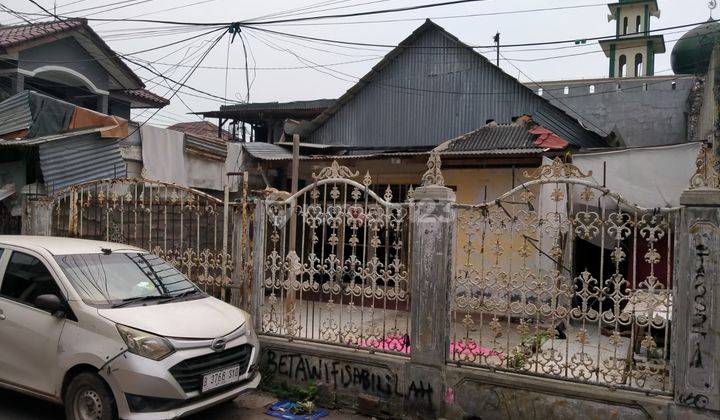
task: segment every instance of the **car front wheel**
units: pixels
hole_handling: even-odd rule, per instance
[[[81,373],[74,378],[67,388],[64,397],[66,419],[71,420],[113,420],[117,419],[116,408],[115,402],[112,394],[102,379],[97,375],[93,373]]]

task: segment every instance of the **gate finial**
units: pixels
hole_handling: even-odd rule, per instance
[[[440,154],[436,151],[432,151],[429,158],[427,162],[427,171],[423,175],[421,181],[421,186],[445,186],[445,182],[441,170],[441,166],[442,164]]]
[[[587,178],[592,176],[592,171],[584,173],[576,166],[570,163],[563,162],[558,156],[549,164],[543,165],[531,172],[527,171],[523,171],[523,173],[526,178],[540,180],[550,180],[568,178]]]
[[[312,178],[317,181],[324,179],[330,179],[345,178],[349,179],[354,178],[360,176],[358,171],[354,172],[349,168],[345,166],[341,166],[336,160],[333,160],[330,167],[326,167],[320,170],[319,174],[312,173]]]

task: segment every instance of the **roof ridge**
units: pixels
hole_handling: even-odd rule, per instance
[[[314,133],[331,119],[362,90],[372,83],[383,69],[393,64],[394,60],[406,51],[407,46],[418,40],[420,36],[432,29],[437,30],[441,35],[461,48],[469,52],[482,63],[488,64],[502,77],[515,84],[519,90],[525,90],[546,106],[548,112],[553,113],[571,120],[558,122],[561,124],[573,124],[575,129],[584,133],[595,142],[600,142],[602,137],[582,125],[578,119],[546,98],[537,95],[534,90],[496,65],[487,58],[441,26],[428,18],[408,36],[389,52],[374,66],[352,86],[332,105],[311,121],[310,134]]]
[[[0,30],[9,30],[27,27],[38,26],[46,26],[52,24],[57,24],[80,23],[86,25],[88,19],[79,17],[73,17],[67,19],[61,20],[45,21],[37,22],[25,23],[14,25],[0,25]]]

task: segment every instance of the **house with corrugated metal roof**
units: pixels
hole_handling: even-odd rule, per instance
[[[122,145],[136,128],[128,128],[131,110],[141,108],[161,108],[169,104],[168,100],[146,90],[143,82],[91,28],[83,18],[0,27],[0,233],[17,233],[24,194],[50,194],[67,186],[93,179],[122,177],[126,175],[126,162]]]
[[[460,191],[467,180],[473,185],[483,171],[487,172],[486,182],[503,191],[512,185],[516,168],[538,166],[543,156],[555,156],[570,150],[608,146],[613,137],[604,137],[584,127],[575,116],[559,108],[499,68],[473,49],[432,21],[427,20],[379,62],[340,98],[310,108],[315,101],[273,104],[274,111],[295,112],[289,119],[296,118],[289,124],[281,124],[275,119],[273,131],[266,129],[243,146],[245,167],[267,178],[263,182],[279,188],[287,188],[293,134],[301,137],[301,179],[310,180],[311,174],[334,159],[363,173],[368,169],[380,184],[390,185],[402,196],[424,171],[428,153],[449,140],[472,135],[476,141],[463,143],[462,150],[443,150],[443,161],[446,180]],[[244,104],[204,113],[204,116],[255,127],[271,111],[266,104]],[[307,109],[303,115],[299,115],[298,104]],[[544,137],[551,137],[558,140],[546,144]]]

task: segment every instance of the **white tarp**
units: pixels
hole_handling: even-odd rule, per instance
[[[225,173],[240,172],[242,168],[241,168],[243,153],[242,143],[227,142],[227,154],[225,164]],[[239,190],[240,181],[241,177],[237,176],[230,176],[232,177],[226,178],[229,184],[230,191],[234,192]]]
[[[184,149],[184,134],[180,132],[165,129],[148,125],[144,125],[140,128],[142,143],[142,154],[145,177],[147,179],[173,183],[180,186],[188,186],[187,172],[186,167]]]
[[[645,208],[674,207],[679,205],[680,194],[689,187],[689,181],[695,170],[695,163],[701,146],[699,142],[674,145],[626,149],[622,150],[586,153],[573,155],[572,162],[584,172],[592,170],[592,178],[599,186],[603,184],[604,164],[605,166],[605,184],[611,191],[619,194],[629,202]]]

